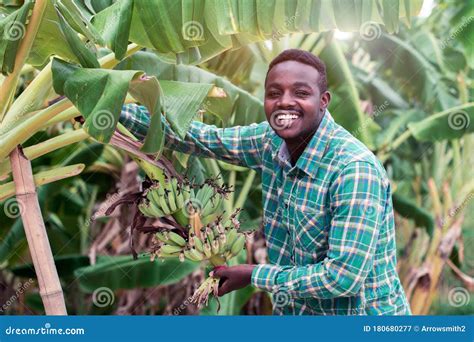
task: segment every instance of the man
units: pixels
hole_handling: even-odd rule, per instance
[[[365,146],[334,121],[327,109],[331,97],[327,89],[325,65],[320,59],[308,52],[300,50],[285,50],[271,62],[265,82],[264,108],[268,122],[247,126],[222,129],[198,122],[193,122],[183,142],[166,126],[166,146],[179,151],[222,160],[254,169],[261,173],[263,198],[264,229],[270,264],[256,265],[243,265],[215,268],[214,275],[222,279],[219,291],[219,296],[250,285],[273,293],[274,314],[300,315],[305,314],[328,315],[387,315],[412,314],[396,270],[396,252],[394,223],[390,184],[382,165]],[[149,119],[144,107],[124,106],[121,121],[141,137]]]

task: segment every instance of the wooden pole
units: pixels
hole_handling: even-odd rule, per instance
[[[39,204],[30,161],[25,157],[20,145],[11,152],[10,156],[13,178],[16,190],[16,195],[30,252],[39,284],[40,293],[44,306],[47,315],[67,315],[63,293],[57,272]]]

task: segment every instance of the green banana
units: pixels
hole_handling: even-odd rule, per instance
[[[183,249],[183,247],[179,246],[172,245],[166,244],[162,246],[161,247],[160,252],[171,254],[176,253],[180,253]]]
[[[200,213],[201,217],[204,217],[209,215],[209,213],[212,213],[212,209],[211,197],[212,197],[214,193],[214,189],[210,186],[208,184],[204,184],[198,191],[196,195],[196,200],[200,205]],[[210,206],[211,208],[208,207]]]
[[[204,250],[203,242],[196,236],[194,236],[193,239],[194,245],[196,249],[197,250],[202,253]]]
[[[220,232],[218,228],[218,225],[214,224],[212,224],[212,230],[215,240],[220,234]]]
[[[184,251],[184,255],[190,260],[195,261],[202,261],[204,258],[204,254],[203,254],[194,248],[192,248]]]
[[[183,191],[182,187],[178,184],[177,178],[172,178],[172,185],[175,196],[177,209],[182,209],[184,206],[184,202]]]
[[[155,217],[150,207],[150,204],[145,202],[146,201],[142,201],[138,206],[138,208],[142,214],[143,213],[145,216],[150,217]]]
[[[223,234],[220,234],[218,239],[219,243],[219,254],[223,254],[226,250],[227,243],[226,245],[227,240],[225,234],[221,233]]]
[[[165,194],[165,198],[169,207],[171,213],[173,213],[177,211],[177,208],[175,198],[176,196],[172,185],[172,181],[168,180],[169,181],[165,181],[165,188],[164,190]]]
[[[158,257],[163,258],[174,258],[179,256],[179,253],[169,253],[161,252],[161,250],[158,254]]]
[[[174,232],[169,232],[168,239],[173,242],[179,246],[184,247],[186,244],[186,240],[182,237],[176,233]]]
[[[217,240],[213,240],[211,244],[211,250],[214,255],[217,255],[219,252],[219,241]]]
[[[215,235],[214,234],[213,229],[208,226],[205,227],[206,234],[210,243],[215,239]]]
[[[169,239],[167,233],[168,232],[158,232],[156,233],[155,234],[156,238],[162,242],[165,243],[167,243]]]
[[[237,230],[233,228],[231,228],[226,234],[227,244],[228,248],[227,248],[229,251],[236,240],[238,236]]]
[[[246,238],[244,234],[239,234],[239,235],[236,240],[232,245],[231,250],[230,249],[231,254],[235,256],[238,255],[244,246],[246,241]]]
[[[212,256],[212,252],[211,247],[207,241],[206,243],[204,243],[203,247],[203,251],[206,257],[209,258]]]
[[[166,216],[166,215],[159,206],[159,205],[152,200],[149,202],[150,208],[151,213],[153,213],[154,217],[162,217]]]
[[[188,204],[187,203],[191,197],[191,189],[191,188],[188,182],[185,182],[183,186],[181,187],[181,191],[183,196],[183,200],[184,204]],[[194,197],[194,194],[192,194],[193,195],[192,197]]]
[[[155,192],[157,197],[158,203],[162,210],[166,215],[170,215],[172,213],[171,210],[168,205],[164,190],[163,189],[160,185],[157,190]]]

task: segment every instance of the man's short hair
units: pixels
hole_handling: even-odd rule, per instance
[[[307,51],[298,49],[287,49],[282,52],[276,57],[272,60],[267,71],[267,74],[265,80],[265,84],[268,74],[273,67],[278,64],[287,61],[295,61],[314,67],[318,71],[319,75],[318,87],[319,87],[321,93],[327,90],[327,86],[326,67],[323,61],[313,54]]]

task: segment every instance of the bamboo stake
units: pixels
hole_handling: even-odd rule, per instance
[[[41,212],[38,200],[30,161],[25,157],[19,145],[10,155],[13,177],[16,188],[16,195],[33,263],[38,280],[40,292],[44,306],[47,315],[67,315],[63,293],[57,272]]]

